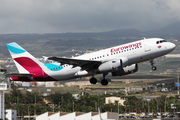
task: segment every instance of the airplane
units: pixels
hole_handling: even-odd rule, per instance
[[[68,80],[87,76],[91,76],[90,81],[91,84],[96,84],[97,80],[94,76],[98,74],[102,74],[104,78],[100,81],[102,85],[108,85],[108,80],[105,78],[108,73],[110,73],[114,76],[121,76],[134,73],[138,71],[138,63],[148,61],[148,59],[151,64],[153,72],[157,69],[154,65],[153,59],[165,55],[171,52],[175,49],[176,45],[161,38],[147,38],[149,39],[144,38],[144,39],[129,43],[121,45],[116,46],[102,50],[82,55],[75,57],[70,58],[58,57],[48,57],[49,60],[55,61],[55,63],[51,63],[49,64],[41,62],[16,43],[14,42],[7,44],[6,45],[10,53],[17,68],[19,73],[14,73],[5,75],[11,77],[11,80],[18,81],[57,81]]]

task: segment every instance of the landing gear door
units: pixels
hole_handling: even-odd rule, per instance
[[[144,40],[144,48],[145,52],[151,51],[150,47],[149,40]]]

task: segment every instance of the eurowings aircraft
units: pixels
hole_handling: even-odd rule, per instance
[[[129,74],[134,73],[138,71],[138,63],[149,60],[151,64],[153,72],[157,69],[154,65],[153,59],[167,54],[174,50],[176,46],[172,43],[160,38],[154,38],[144,39],[129,43],[109,48],[95,52],[74,57],[70,58],[50,57],[47,59],[56,61],[56,63],[47,64],[39,61],[24,49],[15,42],[7,44],[7,47],[10,53],[19,72],[20,73],[8,74],[6,75],[11,77],[11,80],[18,81],[59,81],[72,79],[76,78],[80,78],[86,76],[92,76],[89,83],[96,84],[98,80],[93,76],[97,74],[102,74],[104,78],[100,81],[102,85],[107,85],[108,81],[105,77],[109,72],[114,76],[120,76]]]

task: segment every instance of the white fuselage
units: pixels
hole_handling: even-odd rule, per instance
[[[175,45],[173,43],[164,41],[163,39],[159,38],[151,38],[149,39],[145,39],[129,43],[109,48],[95,52],[90,53],[82,55],[72,58],[73,59],[88,60],[105,62],[112,60],[123,58],[127,58],[128,60],[127,66],[145,61],[159,57],[167,54],[175,49]],[[83,70],[82,72],[81,67],[74,67],[71,65],[62,65],[63,67],[63,69],[59,71],[55,71],[45,70],[46,73],[53,78],[57,80],[62,80],[69,79],[86,76],[91,75],[93,71],[88,72],[88,71]]]

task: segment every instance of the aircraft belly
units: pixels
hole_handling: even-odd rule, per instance
[[[48,74],[55,79],[60,80],[66,80],[76,78],[75,76],[75,72],[76,73],[81,69],[77,68],[72,68],[74,69],[67,69],[59,71],[54,72],[56,71],[51,72],[51,74]]]

